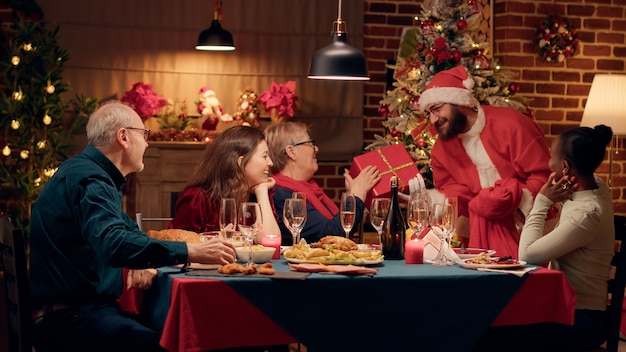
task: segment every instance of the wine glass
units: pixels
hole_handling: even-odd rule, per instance
[[[447,258],[444,253],[446,249],[444,246],[447,234],[450,228],[452,213],[452,205],[447,203],[437,203],[432,205],[429,221],[432,230],[439,239],[440,241],[438,253],[432,264],[436,266],[447,266],[452,264]]]
[[[253,244],[255,235],[261,231],[263,223],[261,211],[259,204],[255,202],[245,202],[240,205],[238,220],[239,229],[243,236],[245,237],[247,245],[250,251],[252,251]],[[253,264],[252,255],[249,255],[248,265]]]
[[[219,213],[219,222],[220,230],[224,239],[230,241],[232,238],[237,228],[237,211],[236,202],[234,198],[222,198],[221,201]]]
[[[453,236],[456,229],[457,220],[458,214],[458,201],[457,197],[446,197],[446,203],[450,209],[447,209],[450,217],[448,231],[446,232],[446,236],[447,250],[450,251],[451,249],[451,240]],[[451,264],[454,264],[451,259],[446,256],[447,261]]]
[[[407,207],[407,214],[408,226],[412,229],[414,234],[419,237],[422,233],[424,229],[428,226],[429,210],[429,205],[425,198],[416,197],[410,201]]]
[[[293,245],[298,244],[300,235],[302,228],[303,228],[307,218],[306,200],[299,198],[289,198],[285,200],[283,210],[283,221],[285,225],[290,231],[293,237]]]
[[[292,198],[302,199],[306,200],[306,193],[304,192],[293,192],[292,194]]]
[[[389,210],[390,204],[390,198],[373,198],[372,203],[369,215],[371,224],[376,230],[380,240],[381,248],[382,250],[382,228],[387,216]]]
[[[345,237],[349,239],[349,234],[353,226],[354,226],[356,210],[356,199],[354,195],[350,193],[343,192],[341,197],[340,210],[340,218],[342,226],[345,232]]]

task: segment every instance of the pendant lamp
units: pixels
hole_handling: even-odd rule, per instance
[[[357,49],[347,44],[346,22],[341,19],[341,0],[339,0],[338,18],[333,24],[332,40],[331,44],[317,51],[312,58],[308,78],[322,80],[369,80],[366,60],[363,54]]]
[[[209,28],[202,31],[199,35],[197,44],[195,48],[196,50],[215,51],[231,51],[235,50],[232,34],[228,30],[223,29],[219,21],[222,16],[222,4],[220,0],[216,0],[215,5],[214,18]]]

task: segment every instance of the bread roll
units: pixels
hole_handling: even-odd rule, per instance
[[[160,231],[154,230],[148,230],[147,233],[149,237],[154,238],[160,240],[173,241],[191,243],[196,243],[201,241],[201,236],[196,232],[179,229],[165,229]]]

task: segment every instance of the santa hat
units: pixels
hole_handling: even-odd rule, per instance
[[[454,68],[437,73],[421,94],[419,100],[419,109],[422,113],[429,107],[434,104],[443,103],[448,103],[462,106],[475,107],[479,106],[479,103],[473,94],[471,89],[474,87],[474,80],[469,76],[465,66],[456,66]]]

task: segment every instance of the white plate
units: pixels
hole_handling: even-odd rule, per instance
[[[464,259],[473,258],[477,256],[479,254],[486,251],[489,256],[493,256],[496,252],[495,250],[491,250],[475,248],[467,248],[465,249],[465,253],[460,253],[460,248],[453,248],[455,252],[460,259]]]
[[[482,264],[472,263],[470,259],[461,259],[456,261],[457,264],[465,268],[472,269],[483,268],[498,269],[502,269],[517,268],[525,266],[527,263],[524,261],[520,260],[516,263],[506,264],[490,263],[492,264]]]
[[[288,262],[293,263],[313,263],[317,264],[338,265],[374,265],[382,263],[385,259],[373,260],[365,260],[359,259],[351,261],[347,261],[337,260],[328,259],[328,257],[316,257],[318,258],[305,259],[285,258]]]

